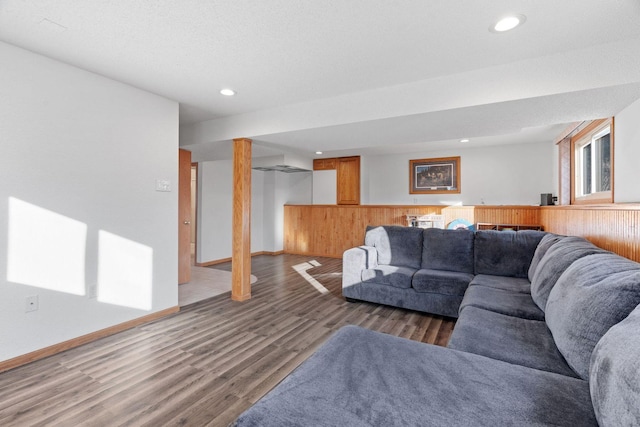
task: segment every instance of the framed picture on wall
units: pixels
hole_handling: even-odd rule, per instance
[[[460,156],[456,157],[450,157],[410,160],[409,165],[410,184],[409,187],[409,194],[437,194],[460,193]]]

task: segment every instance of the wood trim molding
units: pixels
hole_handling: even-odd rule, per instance
[[[143,324],[151,322],[181,311],[179,306],[175,306],[163,310],[103,329],[75,338],[38,350],[0,362],[0,373],[62,352],[97,340],[135,327]]]
[[[227,257],[229,258],[225,258],[199,263],[195,265],[201,267],[206,267],[220,264],[232,261],[232,257]],[[267,255],[276,256],[285,253],[283,249],[279,251],[262,251],[251,253],[251,257],[262,255]]]
[[[589,122],[583,121],[581,122],[574,122],[569,124],[559,135],[556,139],[555,144],[559,144],[564,140],[570,138],[582,129],[585,125]]]
[[[383,208],[398,209],[410,209],[414,210],[418,208],[433,208],[439,210],[448,206],[442,205],[380,205],[346,205],[352,209],[354,208],[359,209]],[[293,204],[285,204],[284,206],[296,207],[297,206],[305,207],[326,208],[334,208],[338,209],[345,206],[326,204],[303,205]]]
[[[572,182],[571,171],[571,141],[569,137],[566,137],[558,143],[558,165],[559,187],[558,201],[560,205],[570,205],[571,201],[571,186]]]
[[[198,260],[198,246],[197,242],[198,238],[198,224],[199,220],[198,215],[198,209],[199,201],[197,193],[198,193],[199,181],[199,162],[192,162],[191,165],[192,169],[195,168],[196,183],[195,194],[192,193],[192,197],[194,200],[194,205],[193,207],[194,211],[192,214],[194,220],[193,225],[195,238],[194,253],[194,260]]]
[[[284,253],[284,250],[279,250],[281,251],[262,251],[250,254],[252,255],[250,256],[266,255],[275,256],[280,255]]]
[[[198,263],[196,263],[196,266],[201,267],[206,267],[210,266],[224,263],[232,261],[232,257],[227,257],[229,258],[225,258],[214,260]]]
[[[640,210],[640,203],[605,203],[601,204],[577,205],[548,206],[539,207],[541,209],[566,210],[596,210],[619,211],[635,211]]]

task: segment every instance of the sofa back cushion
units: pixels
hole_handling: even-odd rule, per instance
[[[634,308],[640,304],[640,264],[611,253],[591,255],[578,259],[562,274],[550,293],[546,308],[546,323],[552,334],[557,347],[568,363],[582,379],[589,380],[589,363],[592,352],[596,344],[611,327],[626,318]]]
[[[534,301],[541,310],[545,311],[549,294],[559,278],[566,269],[576,260],[589,255],[600,253],[610,253],[594,245],[585,239],[580,237],[566,237],[550,247],[541,258],[531,280],[531,294]]]
[[[376,247],[378,254],[378,264],[386,265],[403,266],[419,269],[421,264],[422,257],[423,229],[414,227],[394,226],[368,226],[365,236],[365,245]]]
[[[442,270],[474,274],[474,232],[466,229],[449,230],[433,228],[423,230],[423,236],[422,263],[421,268],[425,269]]]
[[[545,234],[544,232],[527,230],[517,232],[484,230],[476,232],[474,246],[475,274],[482,274],[513,277],[526,278],[533,255],[540,241]]]
[[[538,245],[535,251],[532,259],[530,265],[528,272],[528,277],[529,281],[532,281],[535,272],[541,260],[546,253],[550,248],[561,240],[567,236],[563,236],[551,233],[547,233],[541,240]]]
[[[640,308],[639,305],[626,319],[611,328],[600,340],[594,349],[590,362],[589,384],[595,415],[600,426],[638,425],[640,418]]]

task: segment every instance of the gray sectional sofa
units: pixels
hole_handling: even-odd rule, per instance
[[[537,231],[525,231],[516,233],[487,231],[475,233],[466,229],[455,230],[429,229],[395,226],[367,227],[364,245],[344,251],[343,260],[343,294],[349,301],[361,300],[453,317],[458,317],[459,308],[468,287],[473,281],[480,282],[496,281],[509,283],[514,287],[528,287],[528,269],[537,246],[545,233]]]
[[[457,321],[447,348],[407,340],[353,326],[341,328],[312,356],[236,421],[237,426],[486,426],[508,425],[527,426],[640,426],[640,264],[598,248],[582,238],[535,232],[500,232],[424,231],[421,263],[407,264],[408,250],[396,251],[404,241],[415,251],[415,242],[402,234],[404,230],[393,230],[387,239],[373,233],[365,246],[359,249],[372,272],[360,273],[361,281],[351,269],[360,264],[347,257],[362,257],[355,252],[345,253],[343,292],[354,287],[354,299],[381,298],[380,303],[413,307],[405,300],[413,295],[425,301],[424,294],[448,296],[434,304],[416,308],[451,313],[451,306],[457,305]],[[473,274],[462,271],[466,261],[450,249],[458,245],[473,253]],[[454,274],[452,289],[446,289],[445,272],[472,274],[461,296],[457,290],[464,276]],[[393,300],[393,292],[363,292],[366,285],[395,288],[400,296]],[[432,248],[431,237],[445,247],[443,251],[455,267],[447,271],[446,258]],[[414,276],[422,270],[435,280],[414,287]],[[390,276],[409,273],[413,271],[410,288],[401,278]],[[372,261],[372,248],[383,255]],[[425,260],[425,252],[437,259]],[[402,269],[388,268],[399,263]]]

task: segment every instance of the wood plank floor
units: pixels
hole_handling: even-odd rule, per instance
[[[231,301],[228,293],[185,307],[177,314],[0,374],[0,425],[5,426],[183,426],[226,426],[274,386],[303,361],[336,330],[345,325],[353,324],[390,334],[445,346],[455,323],[452,319],[366,303],[348,303],[341,296],[341,260],[290,255],[253,257],[252,272],[259,279],[252,287],[252,299],[242,303]],[[293,269],[295,265],[304,267],[312,279],[307,280]],[[231,269],[228,263],[215,266],[219,269]],[[320,293],[323,286],[328,292]],[[317,261],[317,266],[307,263]]]

